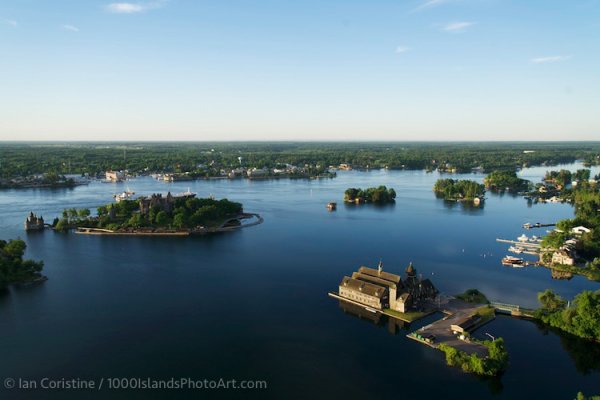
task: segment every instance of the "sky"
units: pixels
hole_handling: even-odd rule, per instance
[[[171,0],[119,2],[87,0],[53,1],[31,0],[1,0],[0,5],[0,140],[266,140],[386,141],[433,140],[600,140],[600,0],[589,0]]]

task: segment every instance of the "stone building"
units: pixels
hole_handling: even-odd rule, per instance
[[[44,229],[44,221],[43,217],[39,217],[37,216],[32,212],[31,211],[25,222],[25,230],[27,231]]]
[[[112,171],[106,171],[105,176],[107,181],[118,182],[123,181],[125,178],[125,174],[121,171],[114,171],[110,170]]]
[[[179,195],[173,196],[169,191],[165,197],[161,193],[153,194],[149,197],[141,197],[139,200],[140,213],[143,215],[147,215],[153,207],[155,207],[170,214],[173,210],[176,199],[184,198],[186,199],[195,197],[195,193],[186,193]]]
[[[383,271],[381,262],[376,270],[362,265],[358,271],[353,273],[351,277],[345,276],[339,286],[339,296],[379,310],[388,309],[400,312],[407,312],[410,308],[417,307],[425,300],[435,298],[438,292],[428,279],[417,279],[416,270],[411,262],[406,270],[406,277],[403,283],[401,276]]]

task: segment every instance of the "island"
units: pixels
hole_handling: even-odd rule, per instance
[[[406,269],[404,279],[398,275],[384,271],[381,261],[376,269],[362,266],[350,276],[343,277],[337,293],[330,292],[329,296],[363,309],[375,315],[382,315],[408,323],[412,322],[437,311],[444,313],[445,317],[408,334],[409,338],[445,353],[447,364],[451,366],[459,366],[466,372],[482,375],[495,376],[505,370],[508,364],[508,354],[501,338],[482,341],[472,337],[470,333],[495,318],[495,307],[489,304],[484,295],[472,288],[456,298],[443,298],[430,280],[421,278],[411,262]]]
[[[75,209],[64,210],[62,218],[53,220],[53,228],[58,231],[63,231],[76,228],[78,233],[84,234],[129,235],[161,235],[178,236],[229,231],[262,223],[262,219],[258,214],[244,213],[242,204],[225,199],[217,200],[213,198],[196,198],[194,194],[189,192],[178,195],[173,195],[169,192],[166,196],[155,194],[140,197],[136,200],[125,200],[99,207],[97,211],[97,216],[90,216],[90,211],[86,209],[79,210]],[[253,220],[253,222],[242,224],[244,220]]]
[[[42,261],[24,260],[23,258],[26,247],[25,241],[18,239],[6,241],[0,239],[0,290],[4,290],[10,285],[25,285],[43,281],[48,279],[41,274],[44,265]]]
[[[0,189],[39,188],[71,188],[76,186],[86,184],[84,183],[54,172],[48,172],[40,175],[33,175],[21,177],[19,176],[4,180],[0,178]]]
[[[382,204],[386,204],[395,203],[396,193],[394,189],[383,186],[367,188],[365,190],[357,188],[350,188],[345,191],[344,196],[344,202],[348,203],[363,204],[367,203]]]
[[[518,192],[528,191],[531,186],[531,182],[527,180],[519,178],[514,170],[496,170],[487,175],[484,179],[484,185],[489,190],[501,192],[501,191]]]
[[[483,198],[485,191],[485,186],[474,181],[470,180],[438,179],[435,184],[433,189],[437,196],[442,198],[447,201],[455,201],[472,202],[475,204],[479,204]]]

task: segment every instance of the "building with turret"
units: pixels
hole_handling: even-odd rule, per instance
[[[150,211],[150,209],[155,208],[159,209],[168,213],[172,213],[176,200],[181,199],[194,198],[195,194],[188,191],[188,192],[178,195],[172,195],[169,191],[165,197],[161,193],[153,194],[149,197],[140,197],[139,200],[140,213],[143,215],[147,215]]]
[[[43,217],[39,216],[41,217],[36,216],[33,212],[30,212],[30,213],[26,220],[24,224],[25,228],[26,231],[39,230],[44,229],[44,225],[45,226]]]
[[[378,310],[389,309],[400,312],[406,312],[413,308],[419,308],[422,302],[434,299],[439,293],[430,280],[417,277],[417,272],[412,263],[405,269],[406,276],[404,280],[398,275],[383,271],[383,266],[380,261],[377,269],[362,266],[350,276],[345,276],[339,286],[339,296]]]

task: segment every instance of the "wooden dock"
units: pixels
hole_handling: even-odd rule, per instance
[[[541,247],[540,243],[524,242],[517,241],[505,239],[497,238],[496,241],[499,242],[512,244],[517,245],[523,247],[537,248],[541,248]]]

